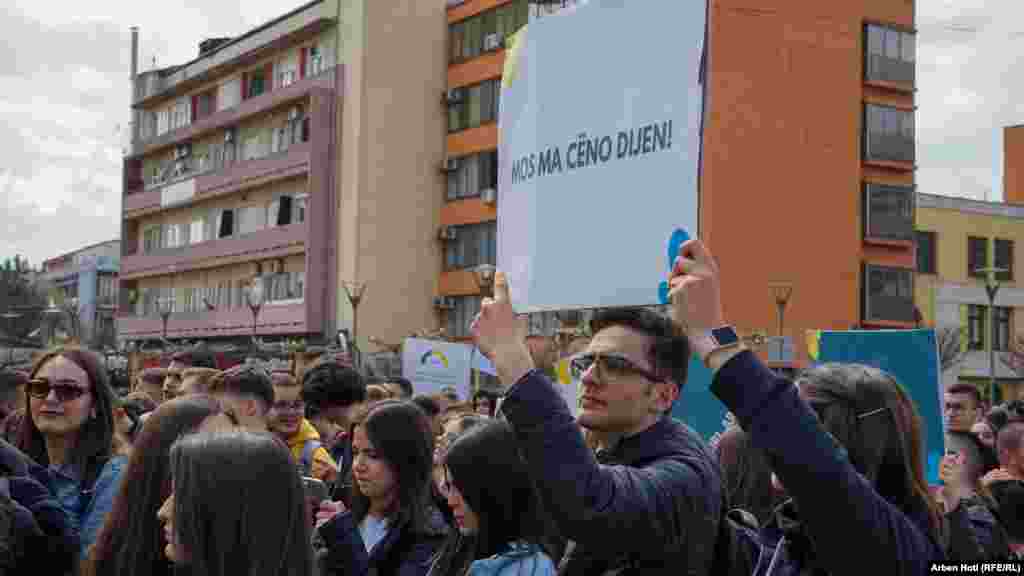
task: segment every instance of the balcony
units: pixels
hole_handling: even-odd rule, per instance
[[[123,208],[126,218],[134,218],[166,208],[183,206],[242,189],[298,175],[309,170],[311,145],[308,141],[290,145],[287,151],[273,154],[266,157],[236,162],[223,160],[209,161],[203,169],[184,173],[158,185],[124,197]]]
[[[252,331],[253,319],[251,311],[247,308],[233,308],[199,312],[185,312],[172,314],[168,319],[167,334],[168,338],[199,338],[250,335]],[[291,304],[267,305],[262,308],[258,318],[256,330],[257,335],[303,334],[320,329],[308,326],[306,304],[301,302]],[[139,316],[127,314],[120,314],[117,319],[117,329],[121,338],[130,339],[160,338],[163,332],[163,324],[160,316]]]
[[[291,101],[307,97],[311,91],[317,88],[334,90],[339,67],[332,67],[317,75],[304,78],[284,87],[274,89],[243,101],[238,105],[212,114],[193,123],[145,140],[137,139],[133,146],[133,156],[139,157],[170,146],[184,143],[195,139],[210,132],[227,128],[236,125],[245,118],[279,107]]]
[[[151,253],[129,255],[122,258],[120,277],[124,280],[128,280],[236,264],[259,259],[276,258],[304,252],[309,228],[308,222],[275,227],[243,235],[209,241],[171,249],[162,249]]]

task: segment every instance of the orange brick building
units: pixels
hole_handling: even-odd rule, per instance
[[[709,101],[705,125],[701,218],[702,235],[723,265],[726,315],[742,331],[776,331],[777,313],[770,283],[790,283],[794,290],[786,310],[786,335],[797,338],[807,329],[891,328],[913,326],[914,236],[914,11],[912,3],[862,0],[811,7],[800,1],[711,0],[709,15]],[[490,172],[498,141],[496,114],[488,116],[504,66],[503,38],[533,9],[523,0],[471,0],[449,3],[449,130],[447,141],[449,188],[440,219],[447,249],[438,289],[449,299],[448,327],[457,337],[462,319],[471,317],[479,305],[478,289],[468,268],[494,257],[484,249],[473,251],[470,246],[491,243],[497,214],[489,188],[496,183],[496,172]],[[798,364],[804,347],[796,345]]]

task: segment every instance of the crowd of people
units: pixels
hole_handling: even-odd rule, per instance
[[[501,272],[470,328],[475,344],[497,369],[503,392],[480,390],[464,400],[451,389],[419,395],[409,380],[369,381],[343,357],[327,356],[299,370],[275,370],[253,361],[221,371],[202,351],[176,355],[167,367],[143,370],[129,393],[117,394],[99,357],[85,349],[64,346],[39,357],[28,372],[0,371],[0,408],[6,411],[0,448],[0,573],[115,575],[389,576],[640,575],[926,574],[934,563],[1008,560],[1024,552],[1024,403],[1013,402],[984,411],[976,387],[959,385],[946,391],[947,448],[938,489],[925,482],[924,425],[911,398],[891,375],[868,366],[845,364],[815,365],[790,382],[770,370],[740,340],[730,341],[720,298],[718,265],[701,241],[684,243],[672,272],[669,314],[642,308],[598,310],[586,349],[570,359],[570,370],[582,385],[576,416],[526,344],[525,328],[512,309],[507,281]],[[715,373],[710,392],[728,408],[732,425],[710,443],[670,415],[695,354]]]

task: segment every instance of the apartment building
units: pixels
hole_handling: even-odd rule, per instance
[[[64,313],[59,319],[53,318],[48,328],[63,328],[66,334],[75,336],[86,345],[116,347],[115,321],[119,296],[118,279],[121,256],[121,244],[119,240],[112,240],[79,249],[44,261],[37,281],[45,287],[52,304],[59,307]]]
[[[785,311],[787,341],[774,360],[789,364],[806,362],[802,335],[806,329],[896,328],[914,326],[914,303],[915,44],[913,4],[874,0],[813,7],[794,0],[779,0],[754,10],[739,0],[713,0],[709,6],[708,100],[702,170],[701,233],[723,264],[727,316],[743,331],[774,332],[778,321],[772,285],[789,284],[793,289]],[[468,0],[449,3],[448,129],[446,170],[449,184],[440,217],[446,256],[440,279],[440,306],[447,309],[448,331],[458,336],[479,306],[478,290],[468,267],[494,261],[497,126],[493,124],[504,57],[503,38],[527,20],[545,16],[578,2],[547,2],[539,8],[521,0]]]
[[[365,348],[368,335],[390,340],[438,323],[433,303],[441,254],[435,239],[445,180],[436,168],[444,160],[444,109],[435,96],[444,92],[444,5],[421,1],[316,0],[234,38],[202,39],[194,60],[164,69],[138,71],[139,30],[132,30],[132,142],[124,163],[122,283],[118,330],[126,340],[168,339],[233,339],[254,333],[265,338],[306,337],[321,341],[344,329],[354,331],[355,313],[343,287],[347,283],[366,286],[359,310],[358,340]],[[249,304],[261,304],[255,315]]]
[[[1021,258],[1014,245],[1024,241],[1024,204],[985,202],[963,198],[918,193],[916,219],[917,233],[917,281],[915,299],[923,320],[938,329],[959,328],[963,360],[944,375],[947,386],[959,380],[977,383],[986,389],[991,378],[990,360],[987,350],[989,339],[996,353],[995,374],[1004,398],[1017,396],[1022,383],[1021,376],[1011,371],[998,357],[1005,353],[1016,332],[1021,311],[1024,307],[1024,284],[1015,271],[1022,269],[1017,263]],[[1006,270],[996,275],[999,286],[991,317],[986,289],[986,274],[978,271],[989,266]]]

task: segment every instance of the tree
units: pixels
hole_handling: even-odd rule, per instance
[[[942,372],[945,372],[959,365],[965,358],[967,353],[966,348],[963,344],[966,338],[965,329],[958,326],[946,326],[936,329],[936,336],[939,352],[940,363]]]
[[[29,278],[33,272],[28,261],[17,255],[12,258],[4,259],[0,267],[0,313],[11,312],[22,315],[16,319],[0,321],[0,330],[5,334],[10,333],[12,337],[23,338],[39,326],[39,312],[46,303],[45,296],[39,291],[37,286]]]

